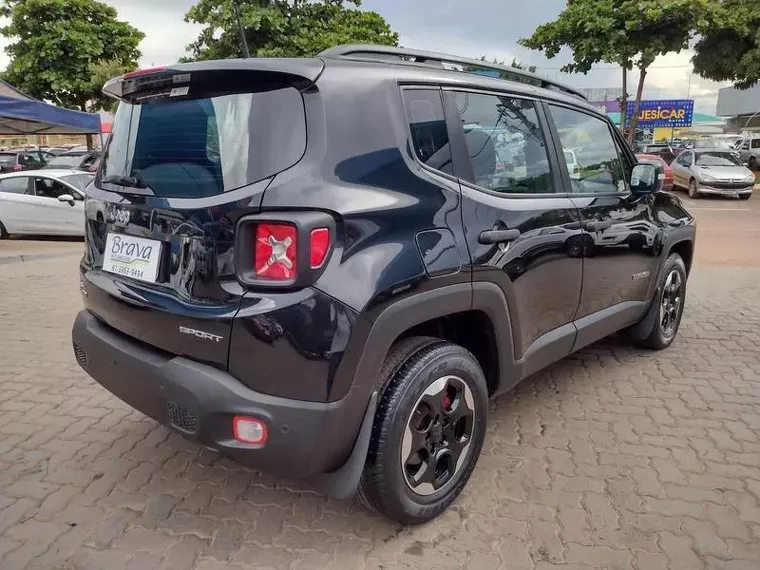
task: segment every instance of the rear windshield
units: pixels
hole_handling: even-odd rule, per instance
[[[266,89],[252,93],[228,93],[206,98],[158,99],[139,104],[121,102],[113,123],[112,133],[102,161],[100,186],[119,185],[116,190],[128,193],[131,186],[148,189],[148,193],[159,196],[192,198],[211,196],[236,189],[271,176],[291,166],[300,160],[306,148],[306,125],[303,98],[296,88],[283,84],[269,84]],[[131,184],[121,185],[124,178],[131,179]]]
[[[0,154],[0,164],[11,164],[15,163],[16,154],[12,154]]]

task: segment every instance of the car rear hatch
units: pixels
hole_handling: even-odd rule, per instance
[[[235,223],[240,216],[259,212],[263,191],[273,176],[299,162],[306,148],[305,112],[301,91],[313,84],[324,66],[320,60],[237,60],[191,64],[131,74],[108,83],[104,90],[121,100],[94,184],[87,189],[85,253],[82,264],[82,289],[86,308],[109,326],[168,353],[186,356],[226,368],[232,322],[244,292],[234,276]]]
[[[16,170],[16,166],[17,162],[16,159],[18,154],[12,153],[0,153],[0,173],[11,172]]]

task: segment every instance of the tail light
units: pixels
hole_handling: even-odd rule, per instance
[[[142,76],[165,71],[169,68],[165,67],[155,67],[153,68],[139,69],[127,73],[123,75],[123,79],[129,79]]]
[[[330,230],[327,228],[317,228],[310,231],[310,269],[317,269],[323,265],[330,247]]]
[[[298,269],[297,250],[298,243],[296,226],[286,224],[262,223],[256,226],[256,241],[254,251],[256,275],[261,279],[277,281],[286,281],[295,278]]]
[[[23,166],[22,166],[18,164],[14,165],[12,170],[17,172],[23,170]]]
[[[244,284],[258,286],[299,287],[311,284],[325,266],[333,247],[334,221],[332,217],[322,212],[291,212],[284,214],[251,215],[243,218],[237,223],[236,250],[236,273],[239,281]]]

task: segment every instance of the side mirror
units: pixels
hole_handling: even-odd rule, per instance
[[[630,185],[633,193],[638,194],[647,194],[657,192],[662,190],[664,182],[664,168],[661,164],[641,163],[634,166],[631,177]]]
[[[63,195],[59,195],[57,199],[61,202],[66,202],[70,204],[72,207],[74,204],[74,199],[73,195],[69,194],[61,194]]]

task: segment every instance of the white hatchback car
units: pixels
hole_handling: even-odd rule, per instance
[[[93,179],[94,175],[76,170],[51,170],[23,171],[0,175],[0,238],[13,234],[55,235],[68,236],[84,236],[84,202],[85,188]]]

